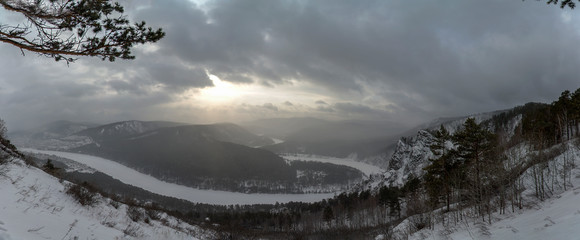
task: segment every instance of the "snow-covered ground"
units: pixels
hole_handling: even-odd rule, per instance
[[[367,176],[384,172],[384,170],[376,166],[361,162],[358,162],[353,159],[349,158],[338,158],[332,157],[311,155],[301,154],[281,154],[281,157],[288,161],[312,161],[317,162],[330,163],[338,165],[342,165],[350,167],[357,169]]]
[[[494,219],[491,225],[478,219],[470,219],[459,224],[448,227],[444,227],[440,223],[435,225],[434,229],[424,229],[415,233],[408,237],[402,237],[405,239],[417,240],[430,239],[460,240],[467,239],[520,239],[525,240],[566,239],[580,239],[580,166],[572,170],[571,186],[567,191],[563,191],[542,202],[533,197],[533,187],[527,183],[527,190],[523,193],[528,202],[527,207],[514,213],[508,212],[505,214],[494,213]],[[560,155],[556,160],[561,161],[564,156],[575,159],[576,164],[580,163],[580,151],[574,148],[570,148],[567,153]],[[405,228],[405,221],[397,227],[400,230]],[[529,182],[529,179],[524,179],[524,182]]]
[[[116,209],[108,200],[100,197],[99,203],[89,207],[82,206],[72,197],[66,193],[65,182],[61,182],[56,178],[34,167],[28,167],[20,160],[16,160],[12,163],[0,165],[0,240],[41,239],[176,239],[194,239],[207,237],[200,228],[188,225],[163,214],[164,223],[154,220],[149,221],[149,223],[132,221],[127,214],[127,205],[119,204]]]
[[[165,182],[148,175],[144,174],[113,161],[98,157],[88,155],[65,152],[39,150],[26,148],[20,150],[24,152],[47,154],[69,159],[81,163],[121,181],[122,182],[158,194],[186,200],[196,203],[202,203],[222,205],[233,205],[238,204],[242,205],[251,204],[269,204],[293,202],[314,202],[333,197],[335,193],[329,193],[317,194],[313,193],[309,194],[249,194],[234,192],[195,189],[181,185]]]

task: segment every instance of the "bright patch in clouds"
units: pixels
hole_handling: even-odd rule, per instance
[[[312,103],[321,98],[327,98],[322,92],[322,90],[312,87],[308,82],[293,81],[289,84],[282,85],[278,85],[274,87],[255,84],[237,84],[222,80],[218,77],[210,73],[207,73],[214,86],[205,88],[191,93],[194,100],[206,106],[218,106],[242,104],[252,104],[261,105],[267,103],[282,104],[288,101],[294,103],[303,104],[307,105]],[[305,91],[305,89],[310,89],[313,91]]]
[[[207,74],[212,81],[214,86],[202,89],[199,93],[200,93],[199,98],[205,102],[217,104],[224,104],[231,103],[244,94],[243,86],[237,86],[229,82],[223,81],[216,76],[211,74]]]

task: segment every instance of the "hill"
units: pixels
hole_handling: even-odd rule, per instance
[[[358,161],[362,161],[368,158],[384,152],[387,147],[398,138],[398,136],[407,128],[399,124],[387,121],[364,121],[360,120],[340,121],[331,121],[313,118],[277,118],[273,119],[263,119],[242,124],[252,131],[281,140],[277,144],[265,146],[262,148],[278,153],[284,153],[309,154],[342,158],[350,157]],[[369,159],[365,162],[376,164],[380,167],[380,164]]]
[[[102,196],[98,194],[92,195],[90,204],[83,205],[72,192],[76,185],[59,179],[44,172],[7,152],[2,152],[0,162],[0,213],[0,239],[6,240],[29,239],[92,239],[96,238],[103,239],[202,239],[211,237],[211,233],[204,233],[201,228],[187,224],[162,212],[156,212],[155,218],[149,218],[143,208],[127,205]]]
[[[95,143],[72,149],[75,152],[104,157],[162,179],[179,178],[179,183],[187,185],[196,185],[208,178],[219,178],[239,180],[288,181],[294,178],[295,174],[278,155],[270,152],[220,140],[232,137],[227,131],[218,131],[219,126],[199,126],[193,125],[156,129],[158,130],[132,135],[126,135],[102,138]]]
[[[22,147],[34,147],[44,149],[64,149],[82,145],[90,142],[90,139],[78,136],[74,136],[75,133],[94,127],[98,126],[98,124],[92,123],[82,123],[62,120],[53,122],[28,130],[24,130],[13,132],[9,132],[8,136],[15,145]]]
[[[362,173],[349,167],[324,165],[322,170],[311,170],[311,168],[320,168],[321,163],[287,163],[284,159],[269,151],[251,147],[252,146],[271,143],[271,139],[253,134],[234,124],[190,125],[158,128],[151,131],[142,131],[132,134],[134,127],[128,127],[129,131],[119,131],[117,126],[127,126],[117,124],[85,130],[77,134],[92,138],[95,142],[71,149],[74,152],[98,156],[115,161],[165,181],[193,187],[239,191],[262,192],[302,192],[302,189],[321,184],[323,189],[332,185],[344,185],[354,180],[362,177]],[[320,171],[324,173],[321,177],[311,178]],[[298,175],[298,171],[309,174],[305,175]]]

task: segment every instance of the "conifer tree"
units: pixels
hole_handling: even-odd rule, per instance
[[[14,23],[0,22],[0,42],[6,43],[21,49],[23,54],[28,51],[59,60],[73,62],[77,56],[91,56],[100,58],[104,60],[113,61],[118,58],[125,59],[134,59],[131,49],[134,45],[155,42],[164,37],[165,33],[160,29],[154,29],[146,26],[145,22],[138,22],[132,25],[124,13],[124,9],[119,3],[109,0],[0,0],[0,11],[15,13],[21,15],[25,20],[20,23]]]
[[[424,169],[426,173],[424,177],[427,190],[433,207],[437,206],[441,197],[445,199],[447,209],[449,212],[453,184],[452,181],[453,172],[456,167],[453,154],[455,153],[449,150],[452,150],[446,148],[447,142],[451,140],[451,136],[447,130],[441,125],[439,130],[433,133],[435,138],[433,143],[430,148],[434,156],[434,158],[429,159],[431,163]]]
[[[476,123],[474,118],[469,118],[463,125],[461,130],[455,133],[453,137],[454,142],[457,146],[457,154],[459,158],[465,166],[466,175],[468,176],[467,180],[470,185],[469,192],[472,203],[478,210],[481,215],[484,216],[484,206],[489,213],[489,202],[490,189],[496,178],[494,168],[500,166],[498,160],[495,156],[496,138],[495,134]]]

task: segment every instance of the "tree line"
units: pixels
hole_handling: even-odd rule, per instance
[[[571,147],[578,147],[577,139],[580,125],[580,88],[573,93],[567,90],[561,93],[560,97],[550,104],[530,103],[496,115],[488,120],[478,123],[472,118],[467,119],[453,135],[444,127],[432,132],[435,141],[430,147],[433,156],[425,170],[422,183],[430,211],[439,209],[444,213],[452,212],[452,214],[439,214],[439,219],[445,222],[445,216],[459,222],[465,216],[478,216],[484,221],[491,222],[493,212],[504,213],[511,206],[512,211],[522,207],[522,193],[526,187],[532,187],[538,199],[543,200],[561,189],[566,190],[571,181],[571,170],[575,165],[574,160],[566,150]],[[522,179],[528,177],[532,182],[532,186],[525,186]]]

